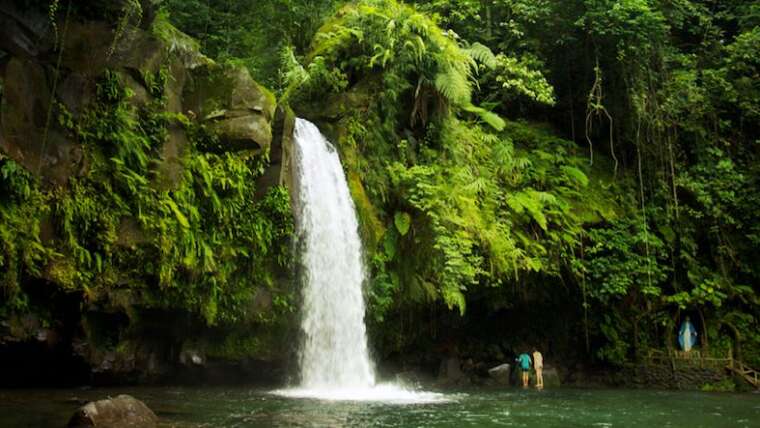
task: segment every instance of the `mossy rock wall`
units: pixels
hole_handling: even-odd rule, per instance
[[[179,374],[199,378],[205,369],[261,363],[274,367],[291,358],[295,297],[290,267],[292,218],[285,174],[289,162],[287,120],[274,127],[276,100],[270,91],[256,83],[244,67],[215,63],[201,53],[196,43],[156,14],[157,2],[144,0],[139,18],[131,17],[123,31],[117,28],[124,2],[78,2],[67,20],[60,12],[55,34],[44,9],[2,14],[3,20],[26,34],[28,43],[8,38],[1,41],[0,80],[0,237],[0,293],[9,298],[0,304],[0,352],[24,358],[23,353],[48,349],[88,364],[93,382],[144,382],[170,378]]]

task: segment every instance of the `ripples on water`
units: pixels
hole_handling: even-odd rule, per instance
[[[241,388],[163,388],[80,390],[38,390],[0,391],[0,427],[62,427],[81,401],[128,393],[146,402],[161,418],[163,427],[460,427],[587,427],[606,428],[629,427],[684,428],[757,427],[760,420],[760,395],[682,392],[559,389],[540,392],[513,389],[436,394],[437,402],[332,401],[313,398],[293,398],[274,395],[268,392]]]

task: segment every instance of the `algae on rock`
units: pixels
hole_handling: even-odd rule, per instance
[[[266,183],[264,172],[282,169],[269,164],[271,145],[283,151],[283,144],[272,137],[276,101],[273,95],[254,81],[242,66],[215,63],[200,53],[195,42],[172,27],[162,15],[156,18],[154,2],[143,0],[141,17],[118,30],[116,7],[93,1],[82,13],[56,23],[60,31],[57,46],[43,42],[52,37],[50,27],[23,56],[9,50],[11,57],[2,71],[0,131],[0,188],[9,190],[0,197],[0,292],[10,298],[0,303],[0,322],[14,322],[26,313],[40,314],[41,325],[0,336],[0,347],[27,340],[46,328],[60,336],[60,345],[83,357],[98,377],[147,380],[168,376],[180,366],[178,350],[188,341],[207,343],[210,336],[223,340],[234,331],[256,331],[257,342],[274,336],[270,332],[289,328],[293,311],[290,275],[292,218],[287,182]],[[285,360],[288,347],[276,345],[279,339],[266,339],[269,347],[244,347],[247,351],[219,353],[219,359]],[[276,304],[262,305],[264,295]]]

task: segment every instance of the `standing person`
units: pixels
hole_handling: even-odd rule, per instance
[[[690,321],[690,317],[686,316],[683,322],[682,322],[678,336],[678,341],[682,348],[685,352],[689,352],[696,342],[697,332],[693,325]]]
[[[531,359],[527,352],[522,352],[524,353],[520,354],[516,360],[519,364],[520,369],[521,369],[523,388],[527,388],[529,383],[529,375],[531,363]]]
[[[534,348],[532,355],[533,359],[533,365],[535,370],[536,376],[536,388],[540,390],[544,387],[542,374],[543,368],[543,356],[538,350]]]

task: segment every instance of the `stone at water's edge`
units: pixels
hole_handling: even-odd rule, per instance
[[[68,423],[67,427],[71,428],[88,427],[98,427],[121,428],[134,427],[149,428],[157,426],[158,418],[153,411],[142,402],[128,395],[120,395],[114,398],[111,398],[88,403],[77,410]]]
[[[469,384],[469,379],[461,368],[461,363],[458,357],[449,357],[442,360],[439,370],[438,377],[438,384],[442,386],[460,386]]]
[[[510,364],[505,363],[492,368],[488,370],[489,376],[496,381],[500,385],[510,385],[510,378],[511,368]]]
[[[543,375],[544,385],[545,388],[557,388],[561,386],[560,377],[558,371],[555,367],[546,366],[543,371]]]

